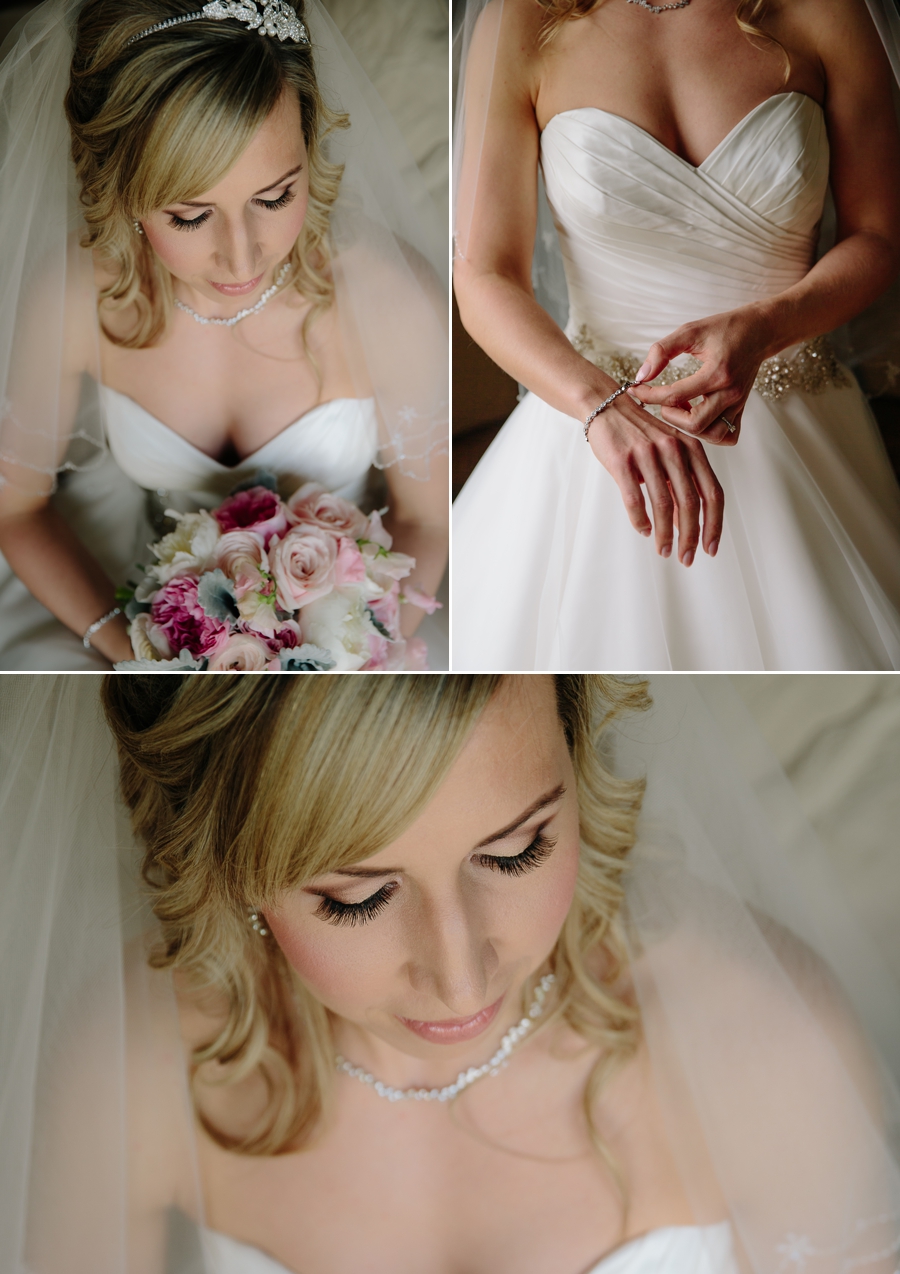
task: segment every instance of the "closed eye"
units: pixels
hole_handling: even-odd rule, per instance
[[[541,828],[531,843],[516,856],[502,856],[483,854],[477,855],[474,860],[480,865],[501,873],[516,876],[520,876],[538,867],[550,856],[557,842],[557,838],[549,839]]]
[[[286,206],[295,198],[296,191],[288,187],[276,200],[266,200],[258,198],[253,201],[258,205],[269,210],[274,210],[282,208]]]
[[[193,230],[198,228],[210,218],[211,214],[211,210],[207,210],[194,219],[185,219],[180,217],[173,213],[169,213],[170,221],[170,225],[174,228],[181,230]]]
[[[358,903],[344,903],[325,895],[321,895],[319,904],[314,914],[334,925],[354,926],[361,923],[365,923],[377,916],[386,906],[397,887],[397,882],[392,881],[387,883],[368,898]]]

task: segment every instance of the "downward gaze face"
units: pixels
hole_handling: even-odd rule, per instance
[[[286,90],[234,166],[216,186],[188,202],[175,202],[142,218],[141,224],[153,249],[174,278],[227,311],[235,308],[221,305],[223,298],[234,297],[252,301],[272,282],[278,265],[288,256],[303,226],[308,202],[308,160],[296,95]],[[216,307],[205,306],[206,313],[213,313]]]
[[[551,953],[573,898],[579,857],[579,832],[574,773],[558,715],[551,678],[508,679],[488,706],[440,788],[425,810],[396,841],[360,864],[292,891],[268,915],[269,926],[291,965],[312,993],[338,1017],[338,1045],[377,1052],[379,1060],[401,1064],[394,1050],[419,1059],[456,1061],[491,1052],[502,1035],[521,1014],[521,987]]]

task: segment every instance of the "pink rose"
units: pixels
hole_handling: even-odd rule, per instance
[[[237,632],[229,637],[227,643],[209,660],[208,671],[260,671],[271,670],[280,671],[280,660],[274,659],[267,643],[251,633]]]
[[[216,545],[216,565],[234,582],[237,601],[252,589],[259,587],[264,574],[268,572],[268,562],[262,536],[256,531],[236,530],[222,535]]]
[[[339,537],[346,537],[354,541],[365,536],[368,528],[369,520],[354,504],[330,493],[317,483],[308,483],[295,492],[288,502],[288,508],[298,522],[314,525]]]
[[[277,584],[277,603],[282,610],[291,612],[331,592],[334,586],[334,569],[338,554],[338,545],[334,536],[314,526],[300,524],[289,531],[283,538],[272,540],[269,552],[270,568]]]
[[[184,648],[197,657],[210,655],[223,647],[228,639],[229,627],[220,620],[207,616],[197,601],[198,580],[187,576],[178,576],[169,581],[155,594],[150,612],[153,623],[164,635],[174,653],[179,653]]]
[[[254,531],[262,537],[265,547],[273,535],[282,535],[288,527],[288,517],[284,506],[277,494],[262,486],[256,486],[228,497],[218,509],[214,510],[214,515],[224,533],[236,530]]]
[[[366,562],[355,541],[343,536],[338,542],[339,547],[335,567],[335,587],[341,587],[352,584],[364,583],[366,579]]]

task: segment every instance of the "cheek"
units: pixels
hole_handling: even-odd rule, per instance
[[[351,1020],[357,1020],[382,999],[396,968],[396,955],[386,948],[383,937],[372,928],[338,928],[307,917],[298,922],[271,911],[268,915],[269,926],[290,965],[314,996],[329,1009]]]
[[[577,830],[574,835],[561,836],[555,851],[544,872],[537,871],[535,878],[535,889],[532,895],[527,934],[530,947],[535,951],[550,951],[554,945],[572,904],[577,880],[579,861],[579,841]]]
[[[157,227],[147,219],[143,224],[147,240],[164,266],[176,277],[185,278],[195,273],[200,262],[206,259],[208,252],[199,241],[202,231],[178,231]]]
[[[297,191],[296,197],[282,214],[282,225],[278,229],[288,248],[296,239],[302,230],[307,214],[309,202],[308,184],[304,183]]]

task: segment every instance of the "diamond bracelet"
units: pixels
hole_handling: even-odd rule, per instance
[[[593,421],[598,416],[617,398],[638,383],[636,380],[626,380],[622,385],[589,414],[583,425],[585,441],[589,443],[589,428]]]
[[[122,613],[121,609],[117,606],[89,626],[83,637],[83,646],[87,649],[92,648],[91,637],[98,631],[109,621],[113,619]]]

